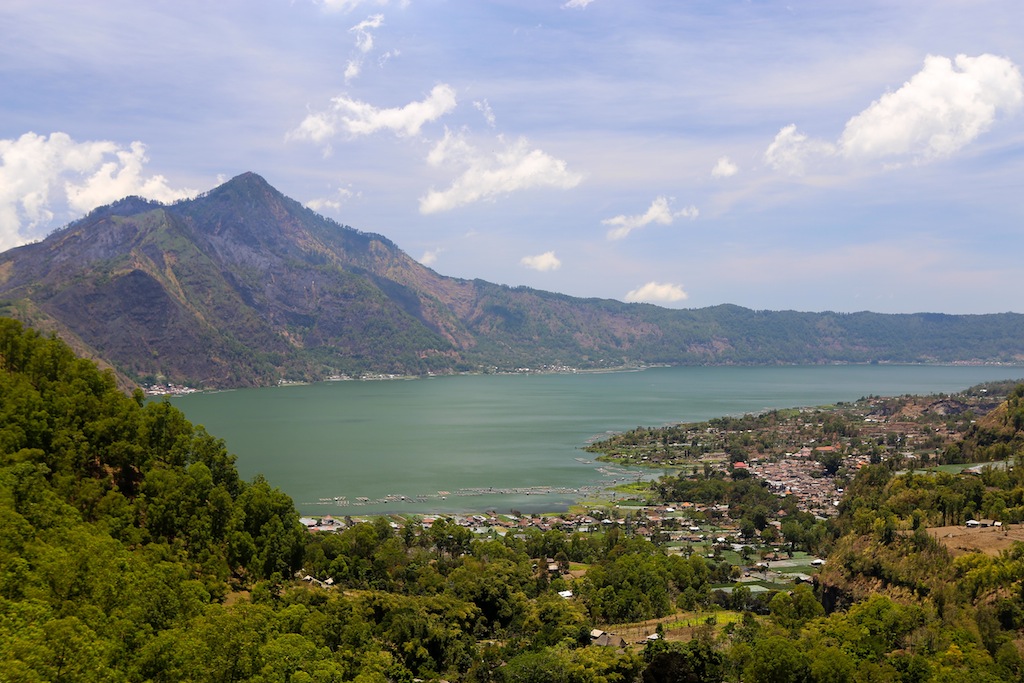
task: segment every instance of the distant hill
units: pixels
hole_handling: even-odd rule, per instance
[[[246,386],[368,373],[413,374],[565,366],[593,368],[651,364],[802,364],[846,362],[1024,362],[1024,315],[852,314],[754,311],[730,305],[690,310],[670,310],[651,305],[578,298],[537,290],[445,277],[413,260],[387,238],[342,226],[284,196],[256,174],[246,173],[194,199],[167,206],[133,197],[100,208],[42,241],[0,254],[0,313],[62,336],[75,350],[108,364],[131,381],[165,380],[209,387]]]

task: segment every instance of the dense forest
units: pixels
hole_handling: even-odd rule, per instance
[[[993,554],[952,550],[928,528],[975,512],[1005,519],[1024,503],[1024,466],[1020,466],[1024,388],[1013,391],[1008,400],[959,444],[963,452],[1005,452],[1010,466],[973,475],[900,472],[894,459],[866,465],[851,477],[837,517],[825,521],[800,513],[751,478],[682,474],[658,482],[653,495],[725,501],[743,517],[782,510],[806,527],[790,541],[829,555],[816,583],[757,595],[734,583],[738,568],[714,556],[669,554],[659,540],[642,538],[629,523],[585,533],[534,530],[482,537],[448,520],[400,526],[384,516],[331,534],[305,531],[290,499],[265,480],[241,481],[225,443],[190,423],[171,405],[120,392],[112,375],[75,356],[63,342],[0,319],[0,681],[64,681],[350,681],[371,682],[424,680],[581,683],[648,681],[841,682],[1024,681],[1024,546]],[[682,614],[702,615],[686,640],[653,639],[610,646],[593,645],[592,629]],[[544,572],[546,560],[573,571]]]

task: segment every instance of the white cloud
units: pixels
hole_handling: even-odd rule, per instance
[[[537,149],[530,149],[526,140],[521,138],[514,143],[506,144],[502,138],[497,139],[505,147],[492,153],[485,152],[473,146],[460,136],[454,136],[447,130],[445,138],[432,149],[427,159],[433,166],[450,165],[465,169],[449,188],[442,191],[432,190],[420,199],[420,213],[427,214],[449,210],[459,206],[486,199],[491,199],[517,191],[540,187],[567,189],[577,186],[582,180],[582,175],[568,171],[566,162]]]
[[[65,133],[55,132],[48,137],[29,132],[16,139],[0,139],[0,249],[7,249],[40,237],[40,233],[59,217],[76,217],[96,207],[130,195],[137,195],[164,202],[170,202],[197,194],[195,190],[171,188],[163,175],[144,176],[143,169],[146,162],[145,147],[141,142],[133,142],[126,148],[112,141],[93,141],[77,142]]]
[[[287,139],[309,140],[318,143],[323,142],[335,136],[337,132],[336,122],[332,116],[326,113],[316,113],[307,115],[297,128],[287,134]]]
[[[418,135],[422,126],[437,119],[453,110],[457,104],[455,90],[447,84],[436,85],[424,100],[410,103],[402,107],[381,109],[367,103],[341,96],[332,99],[332,106],[328,111],[309,114],[297,127],[288,133],[287,139],[309,140],[320,144],[342,132],[351,136],[368,135],[381,130],[390,130],[401,136]]]
[[[711,172],[711,175],[716,178],[725,178],[733,176],[737,174],[739,170],[738,166],[734,163],[726,156],[722,156],[717,161]]]
[[[364,54],[369,52],[373,46],[373,35],[369,30],[379,28],[383,23],[384,17],[381,13],[369,17],[365,20],[350,28],[350,32],[355,32],[356,36],[356,48]]]
[[[805,171],[808,164],[835,154],[835,147],[826,141],[810,138],[804,134],[797,132],[795,123],[781,129],[765,152],[765,160],[773,169],[793,175],[802,175]]]
[[[357,7],[364,4],[372,4],[382,6],[389,4],[388,0],[318,0],[318,3],[325,7],[328,11],[343,12],[348,12],[353,10]],[[402,1],[399,5],[404,5],[408,2]]]
[[[639,302],[658,303],[675,302],[687,299],[688,295],[680,285],[665,283],[660,283],[652,281],[636,289],[632,290],[626,294],[624,300],[627,302]]]
[[[419,261],[423,266],[431,266],[436,262],[443,249],[439,248],[425,251]]]
[[[654,199],[651,205],[644,214],[631,216],[621,215],[602,220],[602,224],[614,227],[607,234],[608,240],[618,240],[626,237],[634,230],[639,229],[653,223],[669,225],[677,218],[684,218],[695,219],[700,213],[695,206],[690,205],[679,211],[672,211],[670,198],[659,196]]]
[[[324,198],[314,198],[305,203],[306,207],[321,213],[326,209],[335,210],[335,211],[341,208],[341,203],[338,199]]]
[[[447,163],[454,165],[471,165],[481,153],[466,141],[462,135],[452,134],[450,130],[446,128],[444,137],[432,148],[427,157],[427,162],[433,166],[441,166]]]
[[[793,175],[801,175],[826,159],[839,155],[848,162],[885,160],[888,168],[906,162],[925,163],[949,156],[974,140],[992,126],[998,114],[1015,112],[1024,102],[1024,81],[1018,68],[1007,59],[988,54],[975,57],[959,55],[953,60],[939,56],[927,56],[922,69],[896,91],[885,94],[863,111],[849,119],[837,143],[811,138],[797,131],[795,124],[782,128],[765,152],[765,160],[773,169]]]
[[[488,125],[493,128],[496,124],[496,117],[491,107],[486,99],[479,101],[474,101],[473,104],[476,109],[481,112]]]
[[[927,56],[922,69],[899,89],[884,95],[848,121],[840,139],[841,149],[845,157],[873,159],[899,157],[925,161],[948,156],[972,141],[991,127],[998,113],[1016,110],[1024,100],[1024,81],[1018,68],[1010,60],[989,54],[976,57],[959,55],[953,60],[939,56]]]
[[[356,48],[359,53],[356,58],[349,60],[344,71],[344,79],[347,84],[360,74],[365,56],[373,49],[374,39],[371,30],[378,28],[383,24],[384,18],[383,14],[374,14],[349,29],[350,32],[354,32],[356,36]]]
[[[520,262],[524,267],[542,272],[560,269],[562,264],[553,251],[549,251],[544,253],[536,255],[523,257]]]
[[[563,6],[563,8],[576,8],[581,9],[585,8],[595,0],[568,0]]]
[[[321,212],[326,209],[336,211],[340,209],[346,201],[358,194],[347,188],[340,188],[334,197],[317,198],[311,199],[304,204],[314,211]]]

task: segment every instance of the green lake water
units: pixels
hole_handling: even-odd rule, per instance
[[[1024,368],[984,366],[874,366],[706,367],[655,368],[634,372],[534,375],[476,375],[409,380],[336,382],[190,395],[171,399],[193,423],[204,425],[210,433],[225,440],[244,479],[260,473],[292,497],[302,514],[362,515],[386,512],[547,511],[563,510],[573,500],[616,482],[661,474],[603,466],[582,449],[590,440],[641,425],[654,426],[778,408],[821,405],[873,395],[925,394],[956,391],[984,381],[1024,378]]]

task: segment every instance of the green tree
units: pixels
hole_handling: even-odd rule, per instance
[[[744,681],[748,683],[804,683],[808,681],[810,672],[807,658],[790,639],[779,636],[772,636],[756,642],[753,646],[749,659],[744,668]]]

